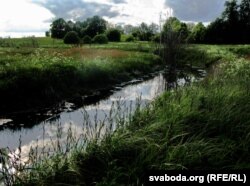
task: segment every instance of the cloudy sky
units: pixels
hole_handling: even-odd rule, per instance
[[[159,15],[161,11],[163,16],[175,16],[184,21],[192,21],[196,22],[200,21],[205,22],[210,22],[220,15],[223,10],[224,4],[226,0],[1,0],[0,9],[0,37],[9,36],[16,37],[14,36],[37,35],[44,35],[44,32],[49,29],[51,21],[57,18],[61,17],[67,20],[78,20],[82,21],[91,16],[98,15],[115,24],[131,24],[135,25],[143,22],[150,23],[154,22],[159,23]]]

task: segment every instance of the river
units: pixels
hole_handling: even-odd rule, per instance
[[[144,107],[166,89],[166,79],[162,72],[156,73],[146,80],[142,81],[134,81],[130,82],[125,85],[116,88],[111,95],[103,99],[94,101],[92,104],[83,106],[76,109],[74,103],[66,102],[60,113],[54,114],[47,114],[48,118],[40,122],[36,122],[35,119],[19,121],[12,118],[0,118],[0,149],[8,147],[11,150],[15,151],[20,146],[23,154],[27,154],[30,150],[31,147],[42,148],[46,147],[52,149],[55,145],[55,141],[60,140],[60,144],[68,140],[68,135],[70,130],[71,137],[76,140],[83,136],[91,138],[95,137],[99,131],[98,135],[102,135],[108,130],[113,130],[116,128],[116,124],[127,119],[131,116],[139,103],[141,107]],[[176,79],[175,83],[181,86],[188,82],[186,76],[181,76]],[[188,80],[196,79],[190,74]],[[23,122],[29,122],[28,128]],[[18,127],[13,127],[13,125],[18,125]]]

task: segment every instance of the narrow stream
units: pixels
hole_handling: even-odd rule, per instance
[[[67,103],[64,111],[41,122],[35,123],[30,128],[20,127],[17,129],[12,129],[8,127],[3,127],[0,131],[0,149],[8,147],[10,150],[14,150],[21,146],[23,154],[26,150],[27,154],[31,146],[37,146],[42,148],[42,146],[49,146],[53,144],[53,140],[57,140],[59,132],[61,140],[66,140],[66,135],[70,129],[76,139],[84,133],[94,133],[94,129],[98,129],[98,125],[104,124],[107,122],[112,123],[114,127],[117,120],[128,117],[134,110],[139,101],[142,107],[151,101],[166,89],[166,80],[163,73],[159,73],[150,79],[136,84],[128,85],[115,92],[110,96],[93,104],[79,108],[75,110],[72,109],[72,103]],[[176,80],[178,85],[184,85],[188,81],[183,76]],[[0,125],[8,121],[11,121],[11,118],[0,119]],[[190,76],[190,80],[194,77]],[[22,126],[26,126],[24,122]]]

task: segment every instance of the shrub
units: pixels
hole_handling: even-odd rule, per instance
[[[93,42],[99,44],[107,44],[108,43],[108,39],[106,35],[102,34],[98,35],[97,35],[93,38]]]
[[[156,43],[160,43],[160,38],[161,40],[160,36],[161,38],[160,34],[158,34],[152,37],[152,41]]]
[[[121,34],[119,30],[115,29],[110,29],[107,33],[107,37],[109,41],[116,42],[120,42],[121,40]]]
[[[92,42],[92,40],[90,36],[86,35],[87,36],[84,36],[82,40],[83,42],[83,44],[91,44]]]
[[[77,32],[73,31],[71,31],[67,33],[64,38],[64,43],[67,44],[79,44],[80,40],[79,36],[78,36]]]
[[[130,35],[126,38],[126,42],[131,42],[135,41],[135,38],[131,35]]]

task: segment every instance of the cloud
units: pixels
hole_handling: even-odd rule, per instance
[[[153,0],[155,1],[147,0],[33,0],[33,2],[47,9],[55,15],[55,19],[60,17],[69,20],[69,19],[77,21],[78,20],[82,21],[89,17],[96,15],[98,15],[115,24],[122,23],[127,24],[131,24],[135,25],[144,22],[148,23],[155,22],[157,23],[159,20],[159,11],[166,11],[167,7],[165,5],[165,0]]]
[[[89,17],[96,15],[108,17],[114,17],[119,15],[119,12],[116,11],[112,9],[112,4],[109,2],[104,0],[104,1],[97,1],[70,0],[33,0],[33,2],[47,9],[54,14],[56,18],[72,19],[76,21],[78,20],[82,21]],[[117,0],[120,2],[125,2],[122,0]]]
[[[126,3],[126,0],[112,0],[113,3],[119,4]]]
[[[53,19],[61,17],[67,20],[83,21],[87,18],[95,15],[99,15],[108,21],[114,24],[128,24],[137,25],[142,22],[151,23],[159,23],[159,16],[161,11],[164,15],[169,14],[169,10],[172,8],[175,16],[184,21],[196,21],[209,22],[214,20],[223,11],[223,7],[225,0],[149,0],[7,0],[1,1],[0,12],[0,35],[1,37],[3,32],[18,32],[22,33],[29,32],[43,32],[49,29]]]
[[[154,1],[148,0],[126,0],[126,3],[118,4],[113,7],[113,9],[118,11],[120,14],[119,16],[115,17],[108,18],[107,20],[112,22],[115,23],[120,23],[136,25],[140,24],[141,22],[145,22],[149,24],[153,22],[155,23],[159,23],[159,18],[160,12],[168,12],[168,8],[165,4],[165,0],[152,0]]]
[[[29,0],[7,0],[9,1],[5,1],[1,2],[0,11],[0,32],[26,32],[24,31],[31,32],[44,31],[48,29],[49,23],[44,22],[54,16],[46,9],[35,4],[31,4]]]
[[[166,0],[165,4],[173,9],[174,15],[175,16],[180,19],[185,21],[208,22],[213,21],[216,17],[220,16],[220,15],[224,8],[224,4],[226,0]]]

